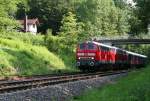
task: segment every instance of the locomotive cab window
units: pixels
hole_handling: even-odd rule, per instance
[[[92,43],[88,43],[87,45],[87,49],[92,50],[96,49],[97,48],[96,45],[95,45]]]
[[[82,50],[86,49],[86,47],[84,43],[83,43],[79,45],[79,49]]]

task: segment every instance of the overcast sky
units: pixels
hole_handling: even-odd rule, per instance
[[[136,3],[133,2],[133,0],[127,0],[127,4],[128,3],[132,4],[132,6],[135,6]]]
[[[133,0],[127,0],[128,3],[133,3]]]

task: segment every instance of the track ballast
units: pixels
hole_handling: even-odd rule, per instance
[[[25,90],[30,89],[44,87],[48,86],[53,85],[64,83],[77,81],[79,80],[83,80],[92,79],[104,76],[115,75],[129,72],[131,70],[123,70],[119,71],[113,71],[103,72],[89,73],[85,73],[69,74],[63,75],[57,76],[59,75],[55,76],[47,76],[36,78],[27,79],[23,80],[8,82],[9,81],[4,81],[0,82],[0,94],[9,93]]]

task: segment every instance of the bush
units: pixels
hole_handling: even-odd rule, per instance
[[[66,43],[68,43],[66,39],[67,38],[55,36],[49,35],[47,35],[45,39],[46,46],[47,46],[49,50],[57,54],[58,54],[59,57],[63,60],[65,64],[68,68],[75,69],[74,66],[75,68],[75,54],[74,50],[76,50],[68,44]]]
[[[37,36],[30,34],[32,33],[28,33],[16,32],[11,32],[1,31],[0,33],[0,37],[3,38],[13,40],[19,40],[24,42],[27,43],[35,45],[44,45],[44,35],[35,35]]]
[[[5,39],[0,38],[0,43],[1,47],[0,56],[1,54],[0,60],[3,60],[1,61],[0,62],[0,75],[15,75],[13,74],[22,75],[30,75],[47,74],[52,72],[53,71],[59,70],[61,69],[65,69],[65,66],[62,60],[60,59],[54,54],[48,51],[47,48],[46,48],[42,46],[37,46],[25,43],[24,43],[21,41],[17,41]]]
[[[60,48],[61,44],[60,46],[61,42],[61,39],[57,38],[58,37],[48,36],[46,39],[46,45],[48,48],[50,50],[57,53],[60,51],[61,51]]]

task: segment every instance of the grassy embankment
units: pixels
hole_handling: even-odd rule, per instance
[[[18,33],[14,32],[14,33],[5,32],[1,32],[0,35],[0,76],[20,75],[30,75],[47,74],[56,72],[60,70],[65,71],[69,70],[68,69],[72,70],[70,68],[66,68],[68,67],[60,56],[55,54],[54,53],[49,51],[45,45],[44,40],[44,36],[40,35],[36,36],[29,34],[22,33]]]
[[[109,84],[103,87],[98,89],[94,89],[84,93],[84,94],[80,96],[74,97],[74,100],[71,101],[150,101],[150,64],[148,67],[143,69],[139,71],[128,73],[130,74],[126,77],[122,78],[117,82],[114,84]]]

